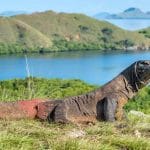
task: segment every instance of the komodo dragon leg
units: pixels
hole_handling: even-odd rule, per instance
[[[111,97],[113,96],[109,96],[107,97],[106,97],[102,100],[98,102],[96,108],[97,106],[96,110],[97,108],[97,118],[98,120],[109,121],[113,122],[113,121],[117,120],[119,121],[125,118],[126,118],[125,111],[124,112],[123,107],[126,102],[125,100],[121,99],[117,100],[119,99],[114,97],[116,96]]]
[[[36,117],[42,120],[48,120],[49,122],[64,123],[69,123],[69,121],[67,117],[67,107],[64,101],[60,100],[50,100],[52,101],[48,101],[40,103],[37,106],[37,113]]]
[[[109,97],[105,97],[105,98],[97,103],[97,109],[96,107],[97,111],[97,118],[98,120],[109,121],[115,121],[115,114],[117,107],[117,101]]]

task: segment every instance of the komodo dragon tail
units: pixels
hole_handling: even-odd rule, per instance
[[[46,120],[50,121],[50,122],[54,120],[54,113],[55,109],[58,105],[60,102],[58,99],[57,101],[51,100],[52,101],[48,100],[38,99],[35,99],[31,100],[23,100],[15,102],[0,102],[0,119],[16,120],[23,119],[33,119],[37,118],[42,120]]]
[[[37,114],[37,108],[38,104],[42,103],[43,102],[47,100],[38,99],[34,99],[32,100],[23,100],[15,102],[0,102],[0,119],[4,119],[13,120],[23,119],[27,118],[32,119],[36,118]],[[42,115],[42,112],[41,113]]]

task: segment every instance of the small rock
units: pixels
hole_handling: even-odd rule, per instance
[[[69,131],[67,134],[68,137],[73,138],[77,138],[85,136],[85,132],[81,130],[78,130],[74,129],[73,131]]]
[[[140,138],[141,137],[141,133],[137,130],[135,130],[134,133],[137,138]]]

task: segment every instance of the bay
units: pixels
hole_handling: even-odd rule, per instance
[[[139,30],[145,28],[150,27],[150,19],[107,19],[105,20],[123,29],[132,31],[137,30]]]
[[[101,85],[107,82],[117,75],[118,74],[124,69],[134,62],[138,60],[150,60],[150,52],[108,52],[103,53],[99,51],[86,51],[82,52],[61,52],[45,54],[33,54],[27,55],[28,65],[29,65],[30,75],[34,76],[35,77],[52,78],[73,79],[79,79],[83,80],[88,83],[94,84]],[[4,55],[0,56],[0,80],[5,80],[17,78],[23,78],[27,77],[26,65],[25,56],[23,55]]]

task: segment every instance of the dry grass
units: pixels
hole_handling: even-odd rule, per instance
[[[145,127],[141,126],[141,122],[143,124],[150,123],[150,119],[143,122],[143,119],[136,121],[132,116],[128,122],[120,122],[110,123],[98,122],[94,125],[74,125],[70,124],[66,125],[53,124],[49,124],[46,122],[42,122],[29,120],[13,121],[0,121],[0,149],[5,150],[35,150],[33,149],[40,150],[46,149],[59,150],[92,150],[90,149],[99,150],[114,150],[118,149],[133,150],[150,150],[150,126]],[[84,132],[83,136],[75,137],[69,136],[68,132],[75,131],[79,131],[77,130]],[[135,131],[138,131],[140,133],[140,137],[137,137]]]

